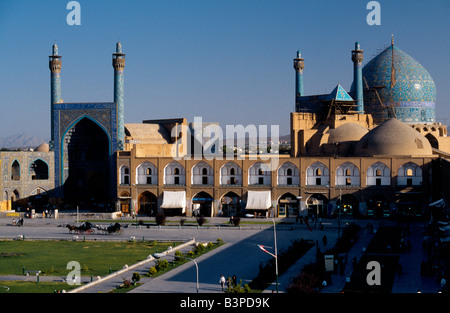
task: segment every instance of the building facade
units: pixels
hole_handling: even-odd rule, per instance
[[[2,194],[0,204],[0,211],[9,211],[14,210],[23,212],[28,208],[40,211],[44,209],[51,208],[52,202],[51,200],[54,187],[54,172],[53,153],[49,151],[48,144],[42,144],[33,151],[4,151],[0,152],[0,170],[1,174],[0,187]]]

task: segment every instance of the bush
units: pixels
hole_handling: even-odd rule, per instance
[[[207,221],[204,216],[200,215],[201,216],[197,216],[196,219],[199,226],[201,226],[205,223],[207,222]]]
[[[239,226],[240,224],[240,217],[238,216],[232,216],[232,218],[230,220],[233,226]]]
[[[155,221],[158,226],[165,225],[166,216],[164,214],[160,213],[158,213],[155,217]]]
[[[212,242],[208,242],[207,247],[208,249],[209,247],[209,249],[213,247],[213,243]]]
[[[175,260],[177,261],[181,259],[182,259],[183,255],[184,254],[180,251],[178,249],[175,253]]]
[[[131,279],[132,279],[133,283],[134,282],[140,281],[141,277],[139,273],[138,272],[134,272]]]
[[[122,288],[130,288],[132,283],[131,282],[130,280],[126,279],[124,279],[123,284],[119,287]]]
[[[202,252],[203,252],[205,247],[202,245],[204,244],[198,243],[194,248],[193,250],[194,254],[198,254]]]
[[[156,274],[157,272],[157,270],[155,266],[153,266],[149,268],[149,275],[152,276]]]
[[[161,259],[156,262],[156,267],[157,271],[161,271],[167,268],[169,264],[167,260]]]

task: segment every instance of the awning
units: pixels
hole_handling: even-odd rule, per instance
[[[271,206],[271,191],[248,191],[248,195],[247,200],[246,209],[257,210],[265,210],[270,208]]]
[[[166,209],[173,208],[182,208],[184,212],[186,205],[186,192],[184,191],[164,191],[163,194],[163,201],[161,207],[162,208]]]

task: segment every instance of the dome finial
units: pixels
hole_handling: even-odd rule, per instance
[[[395,35],[391,34],[391,44],[393,47],[394,43],[394,36]]]

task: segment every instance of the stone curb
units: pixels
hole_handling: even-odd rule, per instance
[[[71,290],[66,293],[77,293],[85,290],[93,286],[101,283],[107,280],[122,274],[128,271],[143,265],[154,260],[155,258],[151,255],[146,259],[130,266],[122,269],[92,282],[90,282],[79,287]],[[185,243],[168,250],[164,251],[163,253],[167,254],[195,243],[195,238],[193,238]]]

